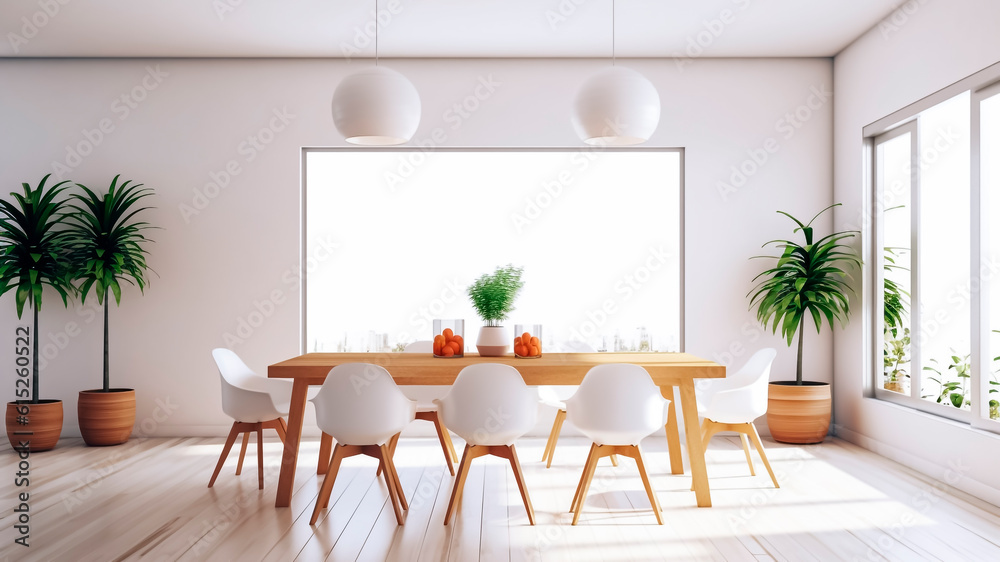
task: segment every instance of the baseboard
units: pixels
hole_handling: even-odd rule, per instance
[[[954,470],[950,467],[938,465],[913,454],[841,426],[835,426],[835,435],[844,440],[908,467],[951,488],[959,490],[988,503],[1000,507],[1000,490],[982,482],[966,477],[960,479],[952,485],[941,480],[941,474],[948,474]]]

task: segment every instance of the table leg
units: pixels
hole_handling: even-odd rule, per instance
[[[670,401],[668,408],[668,417],[666,426],[665,427],[672,475],[678,475],[684,474],[681,446],[676,410],[676,403],[673,386],[661,386],[661,395]]]
[[[317,468],[317,474],[324,475],[329,471],[329,466],[331,458],[332,444],[333,440],[330,434],[322,433],[321,438],[318,461]]]
[[[699,425],[694,380],[684,380],[680,387],[682,412],[684,419],[687,446],[692,473],[692,478],[698,507],[711,507],[711,501],[709,484],[705,459],[705,449]]]
[[[284,445],[275,505],[277,507],[289,507],[294,487],[294,481],[299,447],[307,398],[308,384],[305,380],[296,378],[293,384],[286,437]]]

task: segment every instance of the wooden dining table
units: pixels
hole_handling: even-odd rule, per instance
[[[679,388],[688,452],[697,504],[701,507],[711,507],[711,499],[695,395],[695,379],[723,378],[726,374],[725,366],[685,353],[650,353],[604,352],[599,353],[545,353],[539,358],[516,358],[512,355],[500,357],[481,357],[476,354],[467,354],[462,357],[436,358],[428,354],[404,353],[308,353],[268,366],[268,378],[292,379],[293,387],[275,505],[279,507],[289,507],[291,501],[308,391],[310,385],[322,385],[329,371],[336,365],[359,362],[384,366],[398,385],[451,385],[464,367],[478,363],[501,363],[516,367],[527,385],[579,385],[588,371],[597,364],[624,363],[639,365],[646,369],[665,397],[670,400],[666,433],[672,474],[684,474],[673,388]]]

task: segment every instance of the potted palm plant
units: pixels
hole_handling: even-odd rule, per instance
[[[807,321],[812,320],[819,334],[825,318],[832,330],[835,320],[845,325],[850,315],[848,292],[852,290],[848,283],[852,279],[845,268],[849,266],[861,267],[861,262],[852,248],[844,242],[856,236],[856,231],[835,232],[816,240],[812,223],[825,212],[840,204],[834,204],[822,210],[806,224],[787,213],[779,211],[797,224],[792,234],[801,232],[805,241],[771,240],[762,247],[772,246],[781,249],[781,256],[753,256],[757,258],[776,259],[775,265],[757,275],[753,281],[758,284],[749,292],[751,307],[757,307],[757,318],[766,328],[769,323],[774,334],[780,331],[790,347],[797,336],[796,377],[794,381],[770,382],[767,421],[772,435],[777,441],[789,443],[817,443],[823,441],[829,429],[831,409],[831,389],[828,383],[803,380],[803,336]]]
[[[484,274],[468,287],[468,293],[474,307],[484,323],[479,333],[476,345],[480,356],[495,357],[502,356],[507,352],[509,340],[501,323],[508,318],[510,312],[514,310],[513,303],[523,285],[521,278],[524,269],[510,265],[499,267],[491,274]]]
[[[61,432],[63,417],[62,400],[40,400],[38,353],[38,318],[45,286],[56,289],[66,306],[74,288],[70,281],[66,258],[66,233],[55,228],[61,217],[60,211],[65,202],[56,198],[70,185],[66,180],[46,188],[50,173],[33,190],[28,183],[22,183],[23,193],[11,192],[14,202],[0,199],[0,296],[14,289],[17,315],[21,319],[26,303],[33,310],[32,331],[27,336],[31,343],[31,392],[28,400],[28,389],[18,386],[16,402],[8,402],[6,412],[6,430],[12,447],[21,448],[24,441],[31,452],[50,450],[56,446]],[[27,370],[18,362],[18,380],[27,375]],[[17,355],[28,352],[26,344],[18,346]]]
[[[69,218],[69,257],[83,302],[92,291],[104,311],[103,362],[103,388],[80,391],[78,401],[78,417],[81,433],[88,446],[118,445],[127,441],[135,423],[135,390],[128,388],[112,388],[110,382],[109,349],[109,292],[120,306],[122,281],[135,285],[142,292],[148,283],[144,231],[151,227],[147,223],[134,220],[136,215],[149,207],[136,207],[143,198],[152,195],[152,190],[127,180],[119,184],[120,175],[116,175],[106,193],[97,193],[80,184],[82,192],[71,195]]]

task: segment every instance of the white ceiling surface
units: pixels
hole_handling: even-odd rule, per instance
[[[277,0],[84,0],[8,1],[0,2],[0,29],[7,40],[0,42],[0,57],[373,57],[375,44],[362,28],[374,20],[375,1]],[[615,12],[615,40],[618,57],[822,57],[834,55],[893,11],[899,0],[617,0]],[[390,58],[589,57],[611,56],[612,35],[612,0],[377,0],[383,23],[379,28],[379,55]]]

